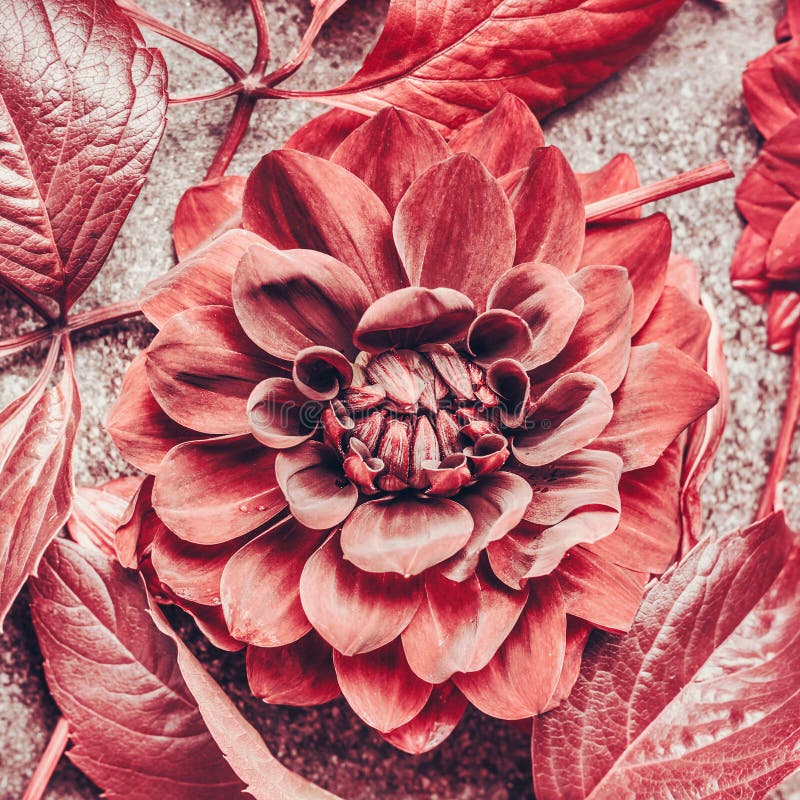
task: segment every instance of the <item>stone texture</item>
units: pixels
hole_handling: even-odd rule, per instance
[[[771,46],[773,24],[783,9],[780,0],[732,0],[728,5],[689,0],[654,46],[624,72],[544,124],[548,141],[562,147],[577,170],[594,169],[621,150],[634,156],[644,181],[652,181],[718,158],[727,157],[740,176],[754,157],[760,142],[741,105],[740,78],[745,63]],[[263,733],[268,744],[286,764],[351,800],[417,800],[523,800],[531,797],[528,738],[514,728],[472,712],[438,751],[416,758],[400,754],[359,723],[340,702],[318,710],[271,709],[249,698],[240,657],[212,653],[198,640],[212,671]],[[742,225],[733,208],[734,181],[659,203],[674,224],[674,247],[700,264],[705,291],[716,305],[724,331],[733,398],[731,420],[715,468],[704,492],[708,529],[727,529],[748,523],[754,512],[776,436],[786,390],[789,361],[765,350],[764,312],[729,287],[728,265]],[[183,190],[200,180],[222,133],[232,100],[172,107],[166,135],[144,189],[103,271],[79,304],[80,310],[132,297],[149,280],[173,264],[170,237],[171,215]],[[47,692],[23,592],[0,639],[0,800],[19,798],[58,714]],[[102,420],[119,388],[125,367],[153,334],[146,324],[134,321],[87,335],[77,343],[78,372],[85,409],[76,454],[77,482],[91,484],[127,471],[102,428]],[[327,27],[312,58],[293,85],[313,89],[336,85],[354,72],[377,35],[387,4],[352,0]],[[148,0],[148,10],[221,47],[247,65],[252,55],[252,29],[244,0]],[[231,171],[245,173],[259,158],[322,108],[310,102],[262,102]],[[182,49],[165,44],[174,96],[217,88],[225,76]],[[273,56],[279,61],[293,49],[311,17],[306,0],[291,0],[271,6]],[[32,381],[42,354],[33,352],[5,361],[0,379],[0,399],[4,404]],[[63,800],[98,797],[99,793],[64,759],[56,771],[46,798]],[[23,331],[33,323],[12,297],[0,294],[0,335]],[[790,463],[784,500],[796,525],[800,464],[796,458]],[[775,798],[800,798],[800,784],[795,778],[776,791]]]

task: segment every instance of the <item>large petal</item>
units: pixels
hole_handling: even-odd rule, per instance
[[[310,250],[295,250],[279,251],[261,246],[253,246],[244,254],[236,270],[232,288],[234,308],[241,324],[248,336],[264,350],[280,359],[291,360],[303,349],[315,345],[332,347],[350,356],[356,356],[351,337],[370,300],[369,292],[357,276],[343,264],[330,256]]]
[[[231,229],[241,227],[242,201],[246,180],[244,176],[227,175],[204,181],[200,184],[189,188],[181,197],[176,209],[173,225],[173,240],[177,257],[181,259],[201,245],[211,241]]]
[[[232,635],[239,640],[261,647],[274,647],[290,644],[305,635],[312,627],[303,610],[299,591],[300,577],[306,562],[321,544],[325,534],[305,528],[295,520],[289,519],[272,527],[239,549],[223,569],[221,580],[221,599],[226,622]]]
[[[336,150],[331,157],[331,161],[344,167],[363,181],[382,201],[392,215],[400,200],[413,181],[433,164],[445,159],[450,155],[450,150],[441,135],[425,120],[415,114],[388,106],[353,131]]]
[[[320,158],[291,150],[276,150],[263,157],[249,177],[244,196],[243,224],[245,228],[259,234],[280,249],[306,248],[328,254],[349,266],[369,288],[374,298],[409,284],[393,245],[391,218],[380,199],[357,177],[342,167]]]
[[[255,386],[266,377],[286,373],[266,362],[262,351],[254,345],[241,329],[232,308],[223,306],[201,306],[182,311],[169,319],[148,348],[146,371],[151,391],[159,404],[173,420],[186,427],[206,434],[243,434],[249,431],[246,409],[248,397]]]
[[[236,437],[218,437],[202,441],[191,441],[173,448],[160,465],[153,489],[153,505],[160,518],[179,537],[198,544],[216,544],[234,539],[261,526],[286,507],[286,502],[278,486],[275,473],[275,452],[265,448],[250,436]]]
[[[369,725],[383,732],[391,731],[410,721],[425,707],[433,687],[416,676],[407,664],[400,641],[397,639],[381,649],[353,656],[344,656],[334,650],[334,665],[341,690],[354,712]]]
[[[499,178],[507,173],[527,167],[535,148],[544,146],[544,136],[536,118],[523,100],[510,93],[503,96],[493,109],[468,123],[451,138],[449,144],[453,152],[467,152],[479,159],[494,177]]]
[[[512,453],[523,464],[536,467],[548,464],[571,452],[582,448],[591,443],[605,429],[615,412],[611,396],[602,381],[593,375],[577,372],[566,374],[554,383],[537,402],[512,441]]]
[[[539,261],[555,265],[567,274],[573,273],[578,266],[585,235],[585,213],[579,185],[566,159],[558,148],[551,146],[534,149],[527,171],[510,195],[516,228],[516,250],[515,263]]]
[[[398,251],[413,283],[433,288],[448,287],[464,292],[481,311],[491,284],[513,265],[515,234],[511,208],[503,191],[479,161],[468,154],[459,154],[433,166],[414,181],[400,202],[394,220],[394,236]]]
[[[596,171],[589,173],[575,174],[580,187],[584,206],[639,187],[640,183],[635,162],[628,154],[618,154]],[[611,219],[622,218],[641,218],[641,208],[636,208],[616,215]]]
[[[237,229],[226,233],[184,258],[165,274],[148,283],[139,295],[139,305],[148,320],[157,327],[162,327],[170,317],[182,311],[199,306],[212,305],[232,306],[231,286],[234,273],[240,259],[249,247],[256,244],[268,245],[261,237],[246,231]]]
[[[268,703],[297,706],[316,706],[327,702],[339,696],[340,692],[333,665],[331,648],[312,630],[301,639],[283,647],[273,648],[247,647],[246,663],[248,683],[253,694]]]
[[[485,476],[475,485],[460,492],[456,500],[466,507],[473,519],[474,526],[468,542],[450,559],[441,568],[442,574],[454,581],[465,580],[474,573],[481,553],[490,542],[500,539],[518,524],[531,501],[533,493],[529,484],[523,477],[509,472],[499,471]]]
[[[629,368],[624,381],[614,396],[614,415],[612,420],[595,442],[596,447],[616,452],[623,460],[625,471],[651,466],[681,431],[712,407],[719,400],[719,390],[715,382],[691,357],[668,345],[649,344],[632,348]]]
[[[535,716],[544,710],[555,690],[561,673],[565,652],[566,630],[566,617],[562,593],[556,581],[550,578],[542,578],[532,583],[530,597],[515,627],[495,655],[482,670],[456,675],[453,680],[470,702],[485,713],[502,719],[515,720]]]
[[[564,594],[566,610],[569,614],[585,619],[597,627],[616,633],[623,633],[629,630],[642,599],[645,586],[649,580],[649,574],[631,570],[610,563],[581,547],[573,548],[554,573]]]
[[[423,344],[455,342],[462,339],[476,314],[472,301],[463,293],[447,288],[430,289],[416,286],[398,290],[377,300],[364,312],[352,339],[359,349],[377,353],[393,348],[407,348]]]
[[[416,578],[407,579],[393,573],[370,573],[360,570],[343,557],[338,533],[329,538],[306,563],[300,582],[300,594],[305,612],[315,629],[338,651],[348,656],[377,649],[387,644],[400,635],[416,612],[422,596],[422,582]]]
[[[473,528],[473,520],[466,508],[452,500],[439,497],[420,497],[401,495],[369,501],[360,506],[352,513],[343,526],[341,544],[345,557],[367,572],[395,572],[406,576],[418,574],[453,555],[467,542]]]
[[[155,473],[167,453],[175,446],[190,439],[198,438],[197,434],[172,420],[162,409],[151,392],[146,373],[147,352],[143,351],[134,359],[125,375],[120,393],[105,422],[105,428],[125,459],[134,466],[148,473]]]
[[[426,705],[412,720],[390,732],[380,733],[382,737],[399,749],[413,755],[418,755],[438,747],[452,732],[462,717],[467,706],[466,699],[451,682],[434,688]]]
[[[671,228],[668,218],[661,212],[642,219],[612,222],[594,225],[588,228],[580,265],[618,265],[626,268],[633,288],[633,302],[632,333],[636,333],[647,319],[659,298],[664,287],[671,248]]]
[[[413,671],[422,679],[435,684],[442,683],[455,673],[479,670],[487,664],[515,625],[527,600],[527,590],[514,592],[484,577],[482,582],[476,574],[461,583],[455,583],[439,574],[436,570],[430,570],[425,576],[425,595],[415,615],[401,637],[407,660]]]
[[[570,278],[570,282],[583,298],[584,306],[575,328],[566,345],[556,358],[533,372],[532,379],[535,384],[549,385],[565,372],[578,371],[591,373],[601,378],[610,392],[615,392],[627,371],[630,350],[631,322],[633,307],[633,292],[626,270],[619,267],[586,267]]]
[[[275,463],[276,478],[294,516],[303,524],[316,530],[330,529],[338,524],[349,515],[358,500],[358,489],[344,477],[340,460],[334,451],[319,442],[309,441],[296,447],[279,453]]]
[[[581,315],[584,305],[583,297],[571,284],[561,270],[551,265],[542,263],[519,264],[498,279],[490,292],[487,304],[489,308],[504,308],[512,311],[528,323],[532,334],[531,352],[522,360],[528,370],[533,369],[554,359],[567,343]]]

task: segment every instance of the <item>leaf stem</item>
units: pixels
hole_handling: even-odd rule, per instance
[[[40,800],[46,790],[51,777],[64,752],[69,739],[69,727],[65,718],[61,717],[55,727],[48,742],[47,746],[40,760],[24,794],[22,800]]]
[[[137,298],[111,304],[74,315],[69,321],[66,327],[69,332],[73,333],[130,318],[142,314]]]
[[[800,325],[796,329],[793,345],[790,388],[775,451],[774,451],[766,483],[763,489],[755,520],[759,520],[773,511],[775,503],[778,486],[784,475],[788,462],[794,435],[800,415]]]
[[[257,99],[249,95],[240,94],[223,140],[219,147],[205,176],[205,181],[224,175],[240,144],[248,127]]]
[[[734,173],[726,160],[721,160],[660,181],[589,204],[585,207],[586,221],[590,222],[605,218],[640,206],[661,199],[712,183],[734,177]]]
[[[270,58],[270,38],[268,22],[264,5],[262,0],[250,0],[250,5],[255,24],[257,39],[256,54],[251,73],[257,73],[259,77],[263,75]]]
[[[207,93],[177,97],[170,97],[168,101],[169,105],[173,105],[186,104],[196,102],[202,102],[225,98],[242,92],[242,84],[238,81],[227,86]]]

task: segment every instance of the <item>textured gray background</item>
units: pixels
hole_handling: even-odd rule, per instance
[[[740,78],[745,63],[772,45],[772,28],[784,4],[778,0],[732,0],[726,5],[689,0],[655,45],[624,72],[544,125],[548,140],[562,148],[578,170],[594,169],[620,150],[635,157],[644,181],[651,181],[724,156],[740,175],[754,157],[760,142],[741,105]],[[417,798],[519,800],[530,797],[528,744],[524,734],[472,713],[440,749],[417,759],[400,754],[359,723],[341,703],[310,711],[271,709],[249,698],[240,657],[208,655],[210,666],[285,763],[350,800]],[[673,220],[675,248],[700,264],[705,291],[713,298],[722,321],[731,376],[732,420],[704,496],[709,528],[725,529],[746,524],[752,518],[775,439],[786,389],[789,361],[765,350],[764,313],[730,288],[727,269],[741,226],[733,207],[734,181],[660,203]],[[80,303],[81,310],[130,297],[171,265],[170,219],[183,189],[199,181],[223,130],[231,99],[209,104],[171,107],[169,126],[146,185],[103,271]],[[48,697],[23,593],[12,612],[0,642],[0,799],[18,799],[58,714]],[[128,363],[153,334],[143,322],[135,321],[85,337],[76,349],[85,412],[76,452],[77,482],[88,484],[117,476],[127,470],[101,426]],[[330,23],[295,86],[324,89],[352,75],[377,35],[387,3],[352,0]],[[251,59],[253,35],[245,0],[142,0],[149,10],[233,54],[247,67]],[[263,153],[281,144],[295,128],[323,109],[309,102],[262,103],[231,171],[246,173]],[[217,88],[225,76],[187,52],[166,43],[172,92],[177,95]],[[311,16],[306,0],[270,5],[274,59],[283,59],[297,43]],[[0,401],[7,402],[31,381],[41,357],[36,352],[4,362],[0,385]],[[59,766],[46,797],[67,800],[100,796],[66,760]],[[12,299],[0,294],[0,334],[22,331],[31,321]],[[800,798],[800,782],[788,781],[775,797]],[[798,491],[790,487],[784,497],[790,512],[797,506]],[[791,463],[787,483],[797,487],[798,463]]]

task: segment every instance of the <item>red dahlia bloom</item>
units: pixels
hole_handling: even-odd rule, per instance
[[[662,214],[585,226],[584,203],[635,185],[635,170],[624,157],[591,176],[575,176],[558,149],[544,146],[538,124],[523,103],[512,97],[447,142],[421,118],[388,108],[352,130],[329,160],[287,148],[265,155],[244,186],[240,225],[193,250],[174,271],[147,291],[141,306],[160,331],[129,372],[108,428],[129,461],[151,474],[117,543],[124,562],[139,565],[166,596],[190,610],[217,644],[245,643],[251,689],[269,702],[311,705],[343,695],[357,714],[400,748],[419,753],[438,744],[455,726],[468,700],[488,714],[507,719],[528,718],[556,705],[571,690],[589,629],[627,630],[651,574],[663,571],[679,548],[687,427],[716,403],[719,389],[704,369],[710,321],[699,303],[692,266],[670,258],[670,226]],[[175,237],[184,250],[237,217],[236,178],[192,194]]]

